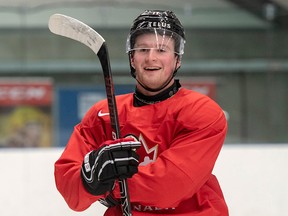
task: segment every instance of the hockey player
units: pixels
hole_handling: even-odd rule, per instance
[[[216,177],[211,173],[226,136],[227,124],[223,111],[215,102],[206,96],[181,87],[179,80],[174,78],[181,64],[181,57],[184,52],[185,35],[184,30],[180,22],[172,11],[148,10],[141,14],[134,20],[127,41],[127,47],[132,75],[136,81],[136,89],[134,93],[116,96],[121,133],[123,138],[112,140],[107,100],[96,103],[89,111],[80,123],[76,125],[69,141],[62,155],[55,163],[55,177],[57,187],[72,210],[83,211],[96,201],[101,200],[108,208],[105,215],[109,216],[122,215],[118,182],[119,179],[128,178],[130,197],[133,216],[147,215],[216,216],[228,216],[228,209]]]

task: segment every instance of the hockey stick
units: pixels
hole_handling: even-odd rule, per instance
[[[49,20],[49,28],[52,33],[72,39],[82,43],[89,47],[98,57],[102,67],[104,78],[107,98],[109,110],[110,119],[112,130],[112,137],[116,139],[121,137],[120,132],[118,116],[113,82],[107,46],[103,37],[93,29],[87,25],[80,21],[68,16],[60,14],[53,14]],[[119,180],[121,199],[122,211],[124,216],[132,216],[131,210],[130,197],[129,198],[127,179],[122,179],[124,180]]]

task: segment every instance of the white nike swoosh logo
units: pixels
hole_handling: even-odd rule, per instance
[[[106,116],[110,114],[108,113],[102,113],[102,111],[101,109],[98,113],[98,117]]]

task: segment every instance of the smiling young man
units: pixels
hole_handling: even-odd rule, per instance
[[[180,65],[180,61],[179,57],[175,54],[174,50],[175,42],[170,36],[163,35],[159,35],[152,33],[147,33],[149,34],[144,34],[137,37],[137,41],[133,49],[129,51],[131,54],[131,66],[138,72],[134,74],[137,81],[137,89],[141,92],[148,96],[155,95],[162,90],[170,86],[174,83],[173,77],[174,77],[173,73]],[[161,44],[158,44],[160,40]]]
[[[76,125],[69,141],[62,155],[55,163],[55,174],[56,186],[70,207],[77,211],[83,211],[96,201],[100,201],[108,207],[105,215],[109,216],[122,215],[120,201],[119,188],[117,181],[123,178],[128,178],[128,182],[132,211],[135,216],[146,215],[217,216],[228,216],[228,209],[218,182],[212,171],[225,139],[227,128],[227,123],[222,109],[212,100],[206,96],[181,87],[179,80],[174,78],[181,64],[181,57],[184,53],[185,35],[183,27],[173,12],[158,10],[146,10],[135,19],[128,36],[126,48],[129,58],[131,74],[136,79],[136,89],[134,93],[116,96],[122,139],[112,140],[109,116],[101,113],[108,113],[107,100],[100,101],[93,106],[78,125]]]

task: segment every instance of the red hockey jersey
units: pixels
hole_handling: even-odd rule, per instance
[[[224,141],[227,129],[227,123],[222,110],[215,102],[206,96],[186,89],[181,88],[176,94],[167,100],[154,104],[138,107],[133,107],[133,93],[116,96],[121,133],[123,137],[131,135],[141,141],[142,147],[136,151],[140,156],[139,172],[132,177],[128,182],[133,216],[150,215],[161,215],[202,216],[228,216],[228,210],[221,190],[216,178],[212,173],[213,168]],[[61,156],[55,163],[55,178],[57,187],[71,209],[78,211],[84,210],[103,196],[93,196],[84,189],[80,176],[81,165],[85,154],[95,149],[104,141],[112,138],[107,102],[104,100],[94,105],[87,113],[80,124],[76,125],[69,141]],[[107,209],[105,215],[110,216],[121,215],[121,206]],[[115,196],[119,198],[119,189],[117,185],[113,192]]]

